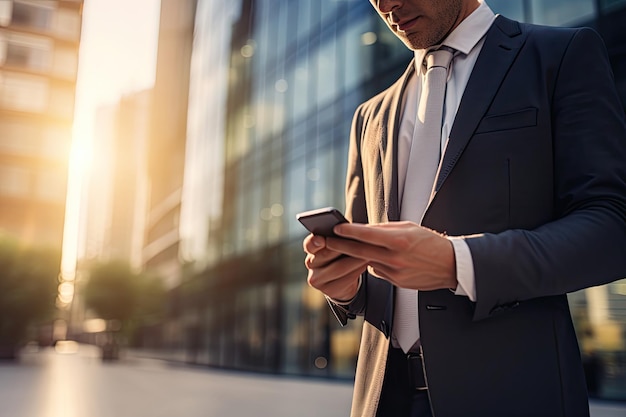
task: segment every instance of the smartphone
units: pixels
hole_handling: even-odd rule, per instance
[[[307,230],[316,235],[320,235],[326,237],[330,237],[334,236],[333,227],[338,224],[343,223],[347,223],[348,221],[338,209],[331,207],[322,208],[308,211],[297,214],[296,219],[302,223]]]

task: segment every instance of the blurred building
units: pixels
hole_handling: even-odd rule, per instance
[[[160,46],[155,93],[155,119],[169,124],[187,109],[178,93],[189,92],[186,128],[156,127],[151,154],[152,203],[148,230],[147,265],[160,266],[170,276],[172,313],[165,327],[165,346],[182,348],[188,361],[215,366],[267,372],[352,378],[360,333],[360,321],[340,329],[319,294],[307,288],[301,241],[306,232],[295,219],[296,212],[322,206],[344,207],[343,189],[350,124],[356,105],[388,86],[404,70],[412,55],[388,30],[367,2],[344,0],[232,0],[228,2],[197,0],[189,80],[183,76],[188,56],[187,31],[180,32],[178,51],[172,51],[170,41]],[[597,381],[594,397],[626,400],[626,283],[621,282],[572,294],[571,303],[590,381]],[[626,0],[487,0],[493,10],[522,21],[554,25],[594,26],[605,38],[622,100],[626,102]],[[161,23],[162,37],[173,32],[162,20],[178,18],[170,3],[164,0]],[[167,90],[158,74],[180,77]],[[182,151],[186,148],[184,182],[181,177]],[[178,112],[165,122],[166,110]]]
[[[144,261],[147,268],[160,271],[162,275],[168,277],[168,287],[180,284],[180,264],[178,255],[179,243],[179,227],[180,207],[184,169],[185,142],[187,119],[188,86],[195,4],[195,0],[161,0],[161,9],[155,85],[153,90],[152,123],[151,139],[148,150],[148,166],[150,182],[149,197],[149,212],[144,251]]]
[[[22,0],[2,0],[0,4],[0,231],[14,236],[25,244],[43,244],[61,248],[63,234],[69,152],[71,140],[83,0],[50,0],[44,1]]]
[[[180,294],[184,306],[185,344],[191,359],[201,363],[270,372],[351,377],[358,348],[359,324],[340,329],[331,318],[323,297],[306,286],[300,242],[305,231],[295,220],[295,213],[308,208],[328,205],[343,206],[343,180],[347,147],[347,135],[353,112],[358,103],[390,82],[402,69],[411,55],[385,32],[368,3],[339,1],[239,1],[220,3],[199,0],[197,9],[190,91],[187,159],[183,205],[181,252],[188,264]]]
[[[147,148],[151,131],[152,89],[147,89],[124,95],[116,103],[104,105],[98,108],[95,115],[93,151],[95,156],[83,181],[84,190],[82,215],[83,231],[81,236],[83,248],[77,267],[78,280],[74,283],[78,288],[75,292],[71,307],[70,334],[74,338],[83,333],[83,320],[93,318],[85,309],[82,288],[86,284],[90,269],[99,263],[114,261],[125,261],[136,273],[143,268],[143,253],[148,205],[148,191]],[[82,340],[92,340],[86,337]]]
[[[152,90],[143,90],[124,95],[117,103],[103,106],[97,109],[95,124],[94,159],[90,167],[85,205],[85,222],[83,262],[95,261],[123,260],[136,270],[143,268],[143,254],[148,198],[148,190],[147,151],[150,134]]]
[[[150,142],[147,151],[148,187],[148,214],[145,231],[145,242],[142,256],[144,268],[153,272],[164,278],[166,287],[170,290],[170,302],[168,308],[169,322],[163,327],[168,345],[180,346],[182,342],[180,319],[179,313],[180,309],[179,288],[181,283],[183,266],[179,255],[180,237],[179,228],[185,156],[191,51],[193,35],[196,0],[161,0],[160,23],[159,29],[155,84],[153,90]]]
[[[118,124],[119,103],[99,106],[95,113],[93,130],[94,134],[93,147],[93,155],[97,155],[92,161],[86,180],[83,186],[84,192],[82,198],[82,217],[81,221],[84,226],[83,240],[84,252],[80,257],[88,260],[97,259],[104,256],[107,251],[110,239],[109,234],[111,219],[113,184],[113,165],[117,132],[119,131]]]
[[[145,90],[122,96],[119,104],[117,121],[118,131],[114,142],[115,150],[115,157],[111,164],[113,181],[111,223],[108,229],[110,234],[109,259],[122,259],[127,261],[133,269],[140,270],[143,265],[143,253],[146,223],[146,215],[148,211],[149,185],[147,163],[148,165],[147,151],[151,132],[150,128],[151,118],[152,90]]]

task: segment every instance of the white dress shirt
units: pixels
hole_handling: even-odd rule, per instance
[[[477,58],[482,48],[485,34],[491,26],[496,17],[487,4],[481,1],[480,6],[454,29],[442,44],[456,50],[448,77],[443,116],[443,123],[441,135],[441,155],[443,156],[460,101]],[[417,109],[422,87],[423,78],[421,68],[427,50],[416,50],[415,55],[415,63],[416,69],[407,84],[403,99],[398,148],[398,194],[401,198],[405,187],[410,187],[415,181],[406,181],[406,177]],[[461,237],[448,237],[453,245],[455,256],[458,285],[455,291],[455,295],[468,296],[472,301],[476,301],[475,278],[472,257],[469,247]]]

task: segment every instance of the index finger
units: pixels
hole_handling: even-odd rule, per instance
[[[401,232],[405,231],[410,222],[395,222],[378,224],[374,225],[353,223],[345,223],[335,226],[334,230],[335,234],[343,238],[347,238],[372,245],[388,248],[394,247],[397,240],[403,236]]]

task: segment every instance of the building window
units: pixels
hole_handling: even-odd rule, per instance
[[[525,11],[524,2],[529,0],[489,0],[488,3],[489,7],[495,12],[493,13],[501,14],[506,17],[511,19],[523,21],[527,20],[527,17],[525,15]]]
[[[23,3],[16,1],[13,5],[12,23],[17,26],[23,26],[36,28],[45,31],[50,30],[53,13],[53,9],[44,5],[29,3]]]
[[[46,78],[23,74],[17,74],[5,72],[0,72],[0,107],[13,110],[35,112],[43,112],[47,110],[49,87]]]
[[[52,40],[32,35],[12,33],[7,36],[0,36],[0,62],[7,66],[26,69],[36,71],[45,71],[49,69],[51,65],[51,54],[53,47]]]
[[[53,30],[56,35],[65,39],[75,40],[79,40],[81,27],[81,17],[75,10],[57,10],[54,16],[53,25]]]
[[[359,86],[365,80],[373,76],[374,72],[373,59],[373,55],[375,51],[373,47],[378,40],[374,41],[368,45],[363,44],[363,35],[367,33],[371,33],[372,26],[370,20],[366,18],[352,24],[343,32],[342,38],[338,40],[345,43],[345,54],[342,65],[343,73],[344,87],[347,92]],[[387,39],[391,38],[384,32]],[[397,40],[391,40],[395,45]]]
[[[317,65],[317,105],[326,106],[333,101],[338,92],[336,87],[337,73],[336,69],[337,65],[335,50],[336,45],[334,41],[325,44],[317,50],[315,56],[313,56],[314,61]]]
[[[595,12],[595,8],[594,4],[596,0],[553,0],[549,1],[541,0],[531,0],[531,6],[532,22],[537,24],[556,25],[565,25],[570,24],[588,19],[593,16]]]
[[[306,200],[307,191],[306,182],[306,168],[304,163],[304,157],[294,161],[290,164],[285,176],[286,180],[286,195],[285,204],[287,208],[286,216],[288,235],[291,238],[306,235],[305,230],[295,219],[297,213],[307,209]]]

